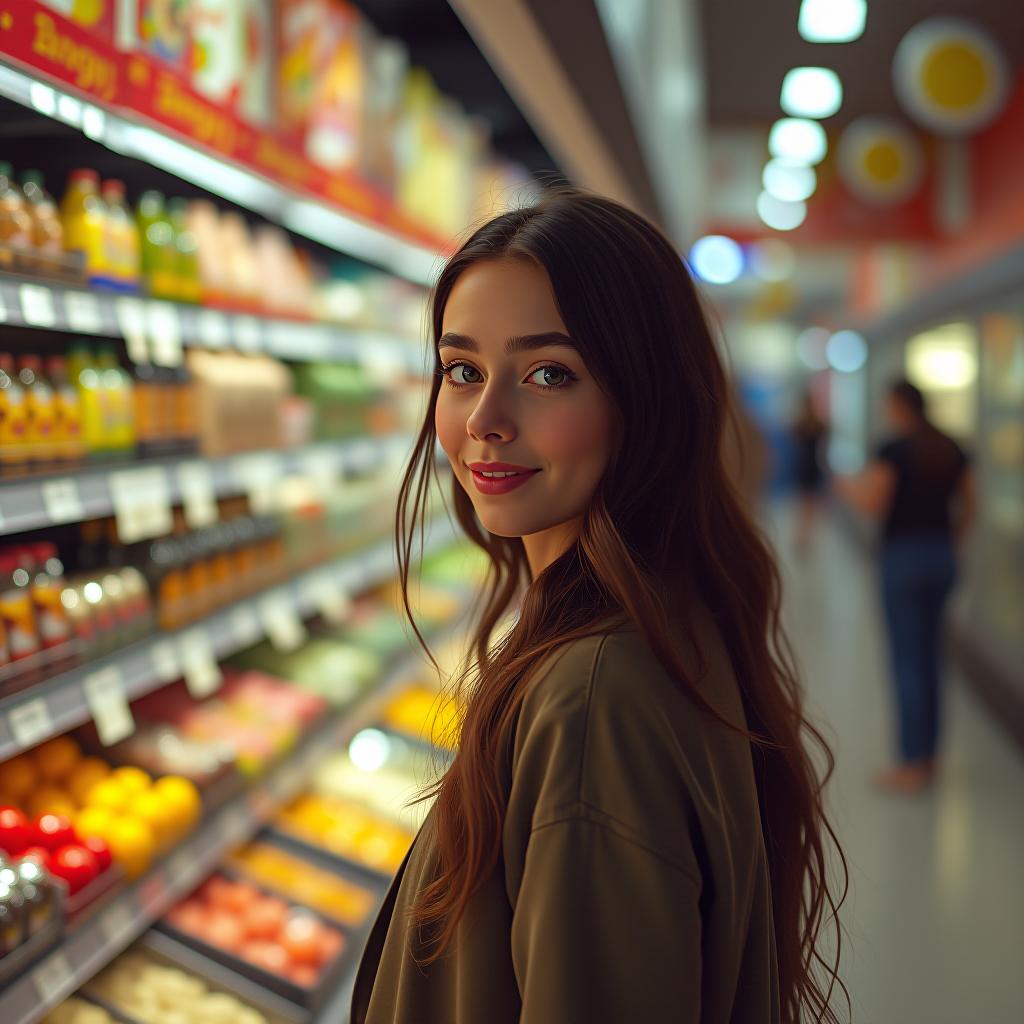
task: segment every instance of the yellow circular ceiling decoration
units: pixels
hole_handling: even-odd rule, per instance
[[[908,32],[897,48],[893,68],[896,93],[902,105],[920,124],[940,134],[949,135],[969,134],[985,126],[998,116],[1006,100],[1009,82],[1007,61],[1001,49],[988,33],[965,19],[949,17],[934,17],[920,23]]]
[[[847,127],[840,138],[837,153],[840,174],[847,187],[861,199],[875,205],[891,205],[907,199],[919,185],[923,169],[923,160],[919,141],[904,125],[892,119],[879,117],[864,117],[856,120]]]

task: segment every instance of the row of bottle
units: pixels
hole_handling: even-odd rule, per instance
[[[27,855],[12,859],[0,851],[0,958],[14,951],[60,918],[66,891],[65,885],[50,874],[38,856]]]
[[[128,205],[123,181],[101,179],[93,169],[74,169],[59,208],[46,189],[40,171],[26,171],[19,187],[10,164],[0,161],[0,269],[47,274],[68,253],[75,259],[84,282],[96,287],[125,292],[137,292],[141,288],[154,297],[197,303],[202,295],[197,241],[187,222],[187,201],[178,198],[165,202],[163,195],[153,189],[144,193],[134,214]]]
[[[92,349],[86,345],[75,345],[67,357],[27,355],[15,359],[10,353],[0,353],[0,472],[14,476],[31,469],[62,469],[81,464],[88,457],[105,458],[118,456],[190,453],[196,449],[197,425],[192,379],[187,367],[158,367],[148,364],[135,364],[131,373],[123,369],[111,344]]]

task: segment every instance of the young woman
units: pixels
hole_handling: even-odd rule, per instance
[[[501,215],[476,231],[444,268],[432,300],[436,376],[427,414],[400,492],[396,530],[403,587],[407,584],[414,526],[423,512],[437,439],[453,467],[452,500],[461,528],[492,560],[470,666],[460,683],[468,702],[455,761],[433,790],[437,798],[394,881],[364,952],[353,995],[353,1024],[625,1024],[667,1021],[746,1024],[838,1019],[829,1005],[838,959],[823,958],[818,934],[837,902],[828,889],[823,784],[800,740],[806,730],[831,774],[832,754],[804,717],[801,693],[779,622],[779,580],[771,554],[742,509],[722,464],[727,382],[687,269],[665,236],[640,217],[606,198],[560,189],[534,206]],[[491,637],[504,612],[518,609],[518,620],[498,638]]]
[[[885,791],[913,795],[928,789],[937,777],[941,726],[941,658],[944,609],[957,577],[957,547],[962,547],[973,520],[976,502],[974,474],[964,451],[928,419],[924,395],[914,384],[902,379],[890,384],[884,410],[892,433],[859,476],[837,478],[834,485],[838,493],[863,514],[882,523],[881,580],[897,721],[897,764],[876,776],[875,785]]]

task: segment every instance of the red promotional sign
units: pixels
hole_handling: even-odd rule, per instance
[[[121,53],[107,40],[92,33],[34,0],[0,0],[0,53],[71,87],[83,96],[106,107],[142,115],[194,143],[290,188],[322,199],[335,206],[430,247],[441,248],[446,244],[396,210],[389,196],[354,175],[333,174],[317,166],[296,149],[295,142],[268,130],[255,128],[201,96],[173,70],[142,53]]]

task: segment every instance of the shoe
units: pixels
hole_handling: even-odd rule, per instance
[[[935,775],[935,767],[934,762],[917,762],[919,763],[899,765],[880,774],[874,780],[875,787],[886,793],[895,793],[905,795],[915,795],[929,788]]]

